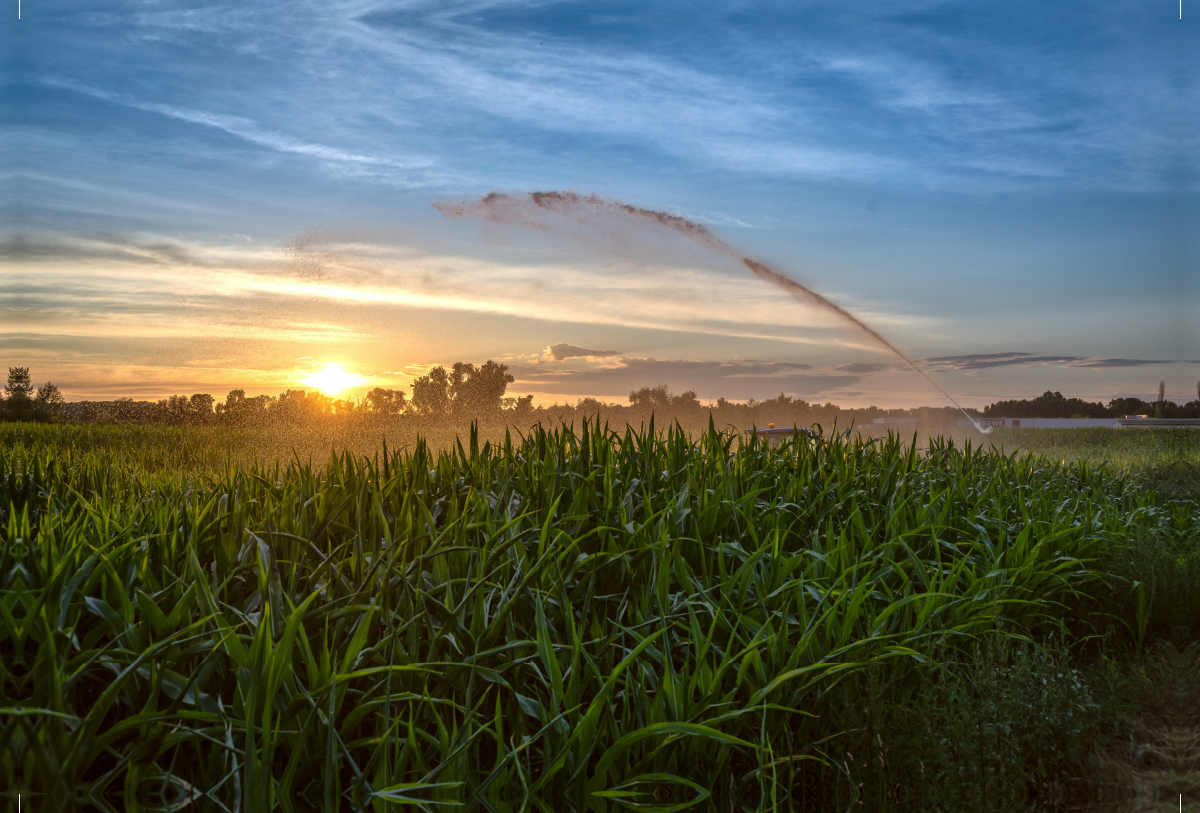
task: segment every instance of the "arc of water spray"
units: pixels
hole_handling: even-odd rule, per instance
[[[850,312],[809,288],[770,266],[743,255],[702,225],[676,215],[632,206],[593,195],[583,196],[570,192],[532,192],[525,198],[493,192],[477,200],[456,202],[437,202],[432,205],[448,217],[477,217],[494,223],[538,226],[533,217],[542,210],[570,218],[583,225],[595,218],[617,215],[630,216],[650,226],[672,230],[738,261],[758,277],[779,287],[798,300],[811,302],[835,314],[869,336],[903,361],[949,400],[980,431],[987,434],[991,431],[969,415],[961,405],[914,362],[879,333]]]
[[[932,385],[944,396],[980,431],[990,435],[990,428],[982,427],[979,422],[968,414],[960,404],[913,361],[880,334],[849,312],[797,282],[764,264],[746,257],[741,257],[741,262],[754,273],[762,279],[772,282],[798,299],[809,299],[836,313],[869,335],[897,356]]]

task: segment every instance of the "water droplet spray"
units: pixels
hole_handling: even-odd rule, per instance
[[[676,215],[637,207],[591,195],[582,196],[569,191],[555,192],[530,192],[526,197],[493,192],[477,200],[433,203],[434,207],[448,217],[476,217],[493,223],[545,227],[538,219],[540,214],[551,213],[568,218],[586,227],[592,220],[611,229],[617,219],[627,219],[642,226],[670,230],[683,235],[712,250],[736,260],[758,277],[779,287],[800,301],[807,301],[833,313],[873,339],[899,358],[949,400],[981,433],[990,434],[990,428],[985,428],[923,370],[883,336],[850,312],[788,276],[764,263],[745,256],[702,225]]]

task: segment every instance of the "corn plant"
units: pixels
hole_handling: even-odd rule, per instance
[[[937,648],[965,646],[985,633],[1035,637],[1114,588],[1102,571],[1116,546],[1155,518],[1154,497],[1101,469],[935,441],[923,452],[897,438],[796,437],[777,447],[725,433],[615,429],[585,422],[580,429],[534,427],[527,435],[482,441],[476,431],[436,454],[422,440],[405,449],[237,464],[194,446],[180,430],[123,428],[124,443],[107,442],[91,427],[0,429],[0,788],[31,810],[385,811],[394,809],[520,811],[783,810],[859,799],[855,770],[836,749],[842,729],[829,700],[848,676],[876,669],[898,679]]]

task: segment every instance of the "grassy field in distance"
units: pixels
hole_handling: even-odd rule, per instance
[[[1085,428],[1081,429],[995,429],[987,440],[1006,450],[1041,454],[1069,461],[1083,461],[1095,464],[1106,463],[1123,470],[1145,470],[1181,462],[1194,466],[1200,465],[1200,431],[1192,429],[1136,429]]]
[[[1087,743],[1105,703],[1100,684],[1068,665],[1096,635],[1140,645],[1156,627],[1154,589],[1168,590],[1169,573],[1143,583],[1137,573],[1179,560],[1172,545],[1194,544],[1200,515],[1187,501],[1145,486],[1144,473],[1193,465],[1193,435],[1150,430],[1031,435],[1047,454],[1012,454],[1030,435],[999,436],[1004,450],[834,436],[773,446],[727,434],[604,432],[593,426],[440,440],[440,452],[413,440],[307,433],[267,435],[248,429],[4,425],[0,425],[1,661],[4,716],[0,785],[45,809],[390,810],[781,810],[867,803],[874,809],[998,809],[1036,796]],[[980,719],[970,701],[999,669],[1012,677]],[[983,746],[979,735],[1001,723],[1009,734]],[[957,735],[979,747],[946,746]]]
[[[394,425],[255,426],[229,427],[87,424],[73,425],[70,442],[82,448],[144,457],[145,463],[202,468],[231,461],[242,464],[326,458],[333,451],[374,456],[385,441],[393,451],[412,447],[420,438],[433,452],[451,448],[459,436],[468,434],[470,426],[429,426],[399,421]],[[1200,431],[1185,429],[994,429],[988,436],[971,429],[956,428],[921,429],[915,434],[920,449],[939,438],[952,440],[960,447],[969,441],[973,446],[1023,454],[1034,453],[1069,462],[1105,463],[1120,471],[1138,472],[1180,463],[1200,468]],[[893,433],[904,444],[912,442],[912,432],[894,432],[870,425],[822,427],[826,435],[853,428],[855,436],[883,440]],[[483,424],[478,430],[482,441],[502,442],[506,430],[518,438],[530,427]],[[685,421],[681,428],[694,436],[707,431],[707,421]],[[735,434],[740,438],[744,427],[716,427],[722,431]],[[30,433],[38,431],[33,424],[9,431]]]

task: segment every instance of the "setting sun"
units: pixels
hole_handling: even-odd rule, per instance
[[[303,379],[303,383],[316,388],[328,395],[335,395],[348,388],[358,386],[364,383],[366,379],[358,375],[344,371],[337,365],[331,365],[322,370],[314,373]]]

